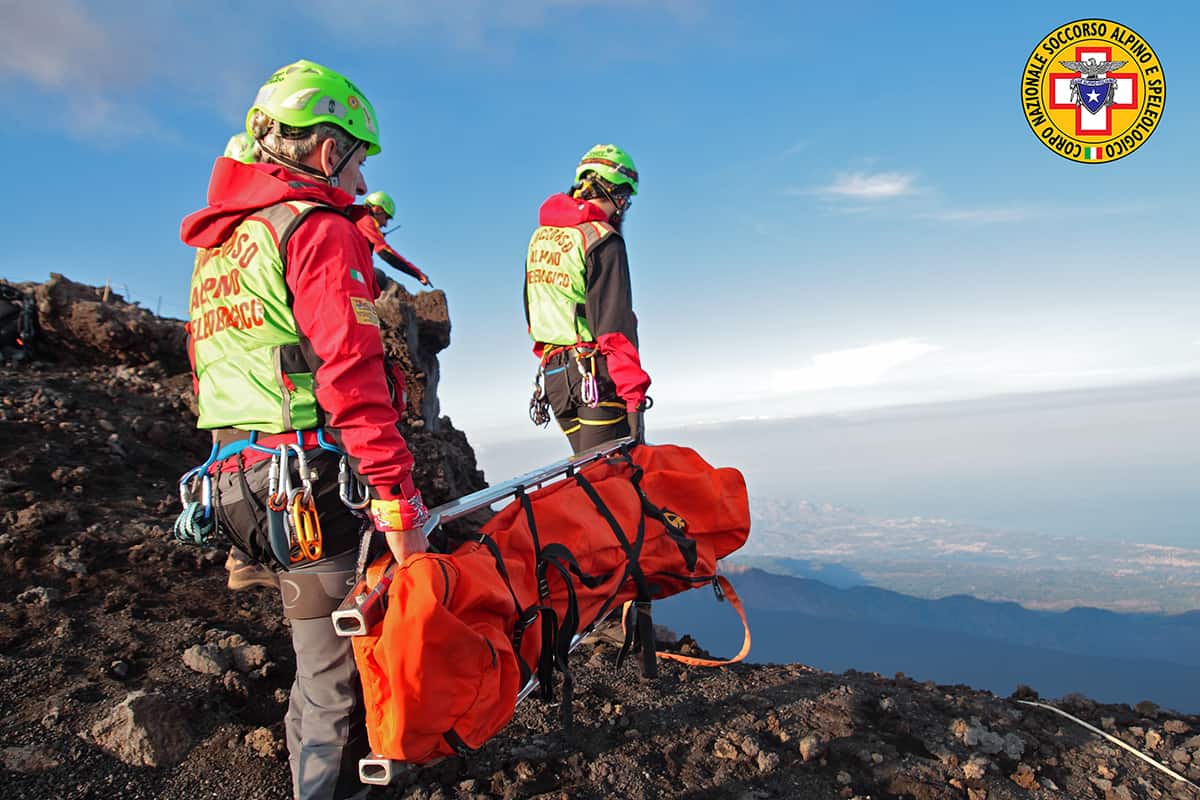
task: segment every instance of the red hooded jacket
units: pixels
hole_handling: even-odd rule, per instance
[[[617,233],[608,236],[598,245],[588,251],[585,264],[586,301],[585,316],[601,352],[605,356],[609,373],[619,397],[624,400],[628,411],[636,411],[645,398],[651,379],[641,366],[638,348],[637,320],[632,307],[632,292],[627,252],[623,238]],[[559,193],[548,198],[539,209],[539,224],[544,226],[571,227],[587,221],[607,222],[607,215],[595,204]],[[544,350],[543,342],[534,345],[534,353],[541,357]],[[528,298],[526,294],[526,317],[528,322]]]
[[[418,280],[423,284],[427,283],[427,279],[420,269],[393,249],[387,242],[377,220],[367,210],[364,206],[353,206],[349,211],[350,218],[356,221],[356,225],[360,232],[371,246],[373,253],[381,258],[392,267]]]
[[[299,331],[301,347],[314,372],[314,389],[327,432],[347,452],[356,473],[370,486],[373,497],[387,499],[412,497],[416,492],[411,476],[413,459],[398,426],[404,403],[398,391],[394,398],[386,373],[383,344],[378,326],[359,322],[350,298],[373,301],[378,294],[373,275],[370,250],[359,229],[343,214],[354,200],[349,194],[275,165],[241,163],[228,158],[217,158],[208,189],[208,206],[183,219],[180,238],[189,246],[204,248],[220,246],[244,218],[264,208],[292,199],[325,204],[332,210],[311,212],[288,238],[285,257],[287,285],[294,299],[291,308]],[[356,281],[350,270],[356,270],[367,282]]]

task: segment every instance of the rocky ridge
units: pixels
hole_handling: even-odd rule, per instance
[[[174,478],[207,454],[206,438],[195,431],[182,323],[157,317],[119,298],[57,276],[36,287],[45,351],[56,360],[0,369],[0,778],[8,798],[289,798],[281,721],[293,664],[277,597],[267,589],[233,594],[224,589],[224,551],[176,546],[168,533],[178,506]],[[522,704],[512,724],[477,754],[403,772],[396,784],[372,796],[428,800],[496,798],[920,798],[1099,798],[1200,798],[1199,792],[1068,720],[1031,706],[971,689],[850,671],[836,676],[793,663],[698,669],[663,663],[657,680],[644,682],[632,662],[617,670],[612,643],[598,639],[575,652],[574,728],[563,732],[555,704],[532,699]],[[410,376],[410,410],[403,421],[418,464],[417,482],[432,504],[482,486],[467,438],[437,412],[437,352],[450,342],[445,296],[391,288],[379,302],[389,349]],[[1072,695],[1053,703],[1200,783],[1200,720],[1153,706],[1102,706]],[[686,636],[673,647],[695,653],[699,648]]]

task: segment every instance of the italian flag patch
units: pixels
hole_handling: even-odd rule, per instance
[[[361,283],[365,283],[364,277],[361,272],[352,268],[350,270],[350,274],[353,279]]]
[[[1094,161],[1103,160],[1103,147],[1083,147],[1084,152],[1083,154],[1085,160]]]

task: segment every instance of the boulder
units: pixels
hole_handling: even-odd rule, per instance
[[[179,708],[164,696],[137,691],[130,694],[110,712],[92,726],[90,733],[93,742],[123,762],[135,766],[160,767],[175,765],[182,759],[191,747],[192,740],[184,715]]]

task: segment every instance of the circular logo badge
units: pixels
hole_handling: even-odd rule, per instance
[[[1084,163],[1103,163],[1125,157],[1143,145],[1158,126],[1165,104],[1165,75],[1156,53],[1135,31],[1119,23],[1101,19],[1081,19],[1059,26],[1037,44],[1025,65],[1021,85],[1021,100],[1026,120],[1037,137],[1048,148],[1067,159]]]
[[[360,103],[358,98],[354,95],[350,95],[347,99],[347,104],[350,108],[355,110],[359,108]]]

